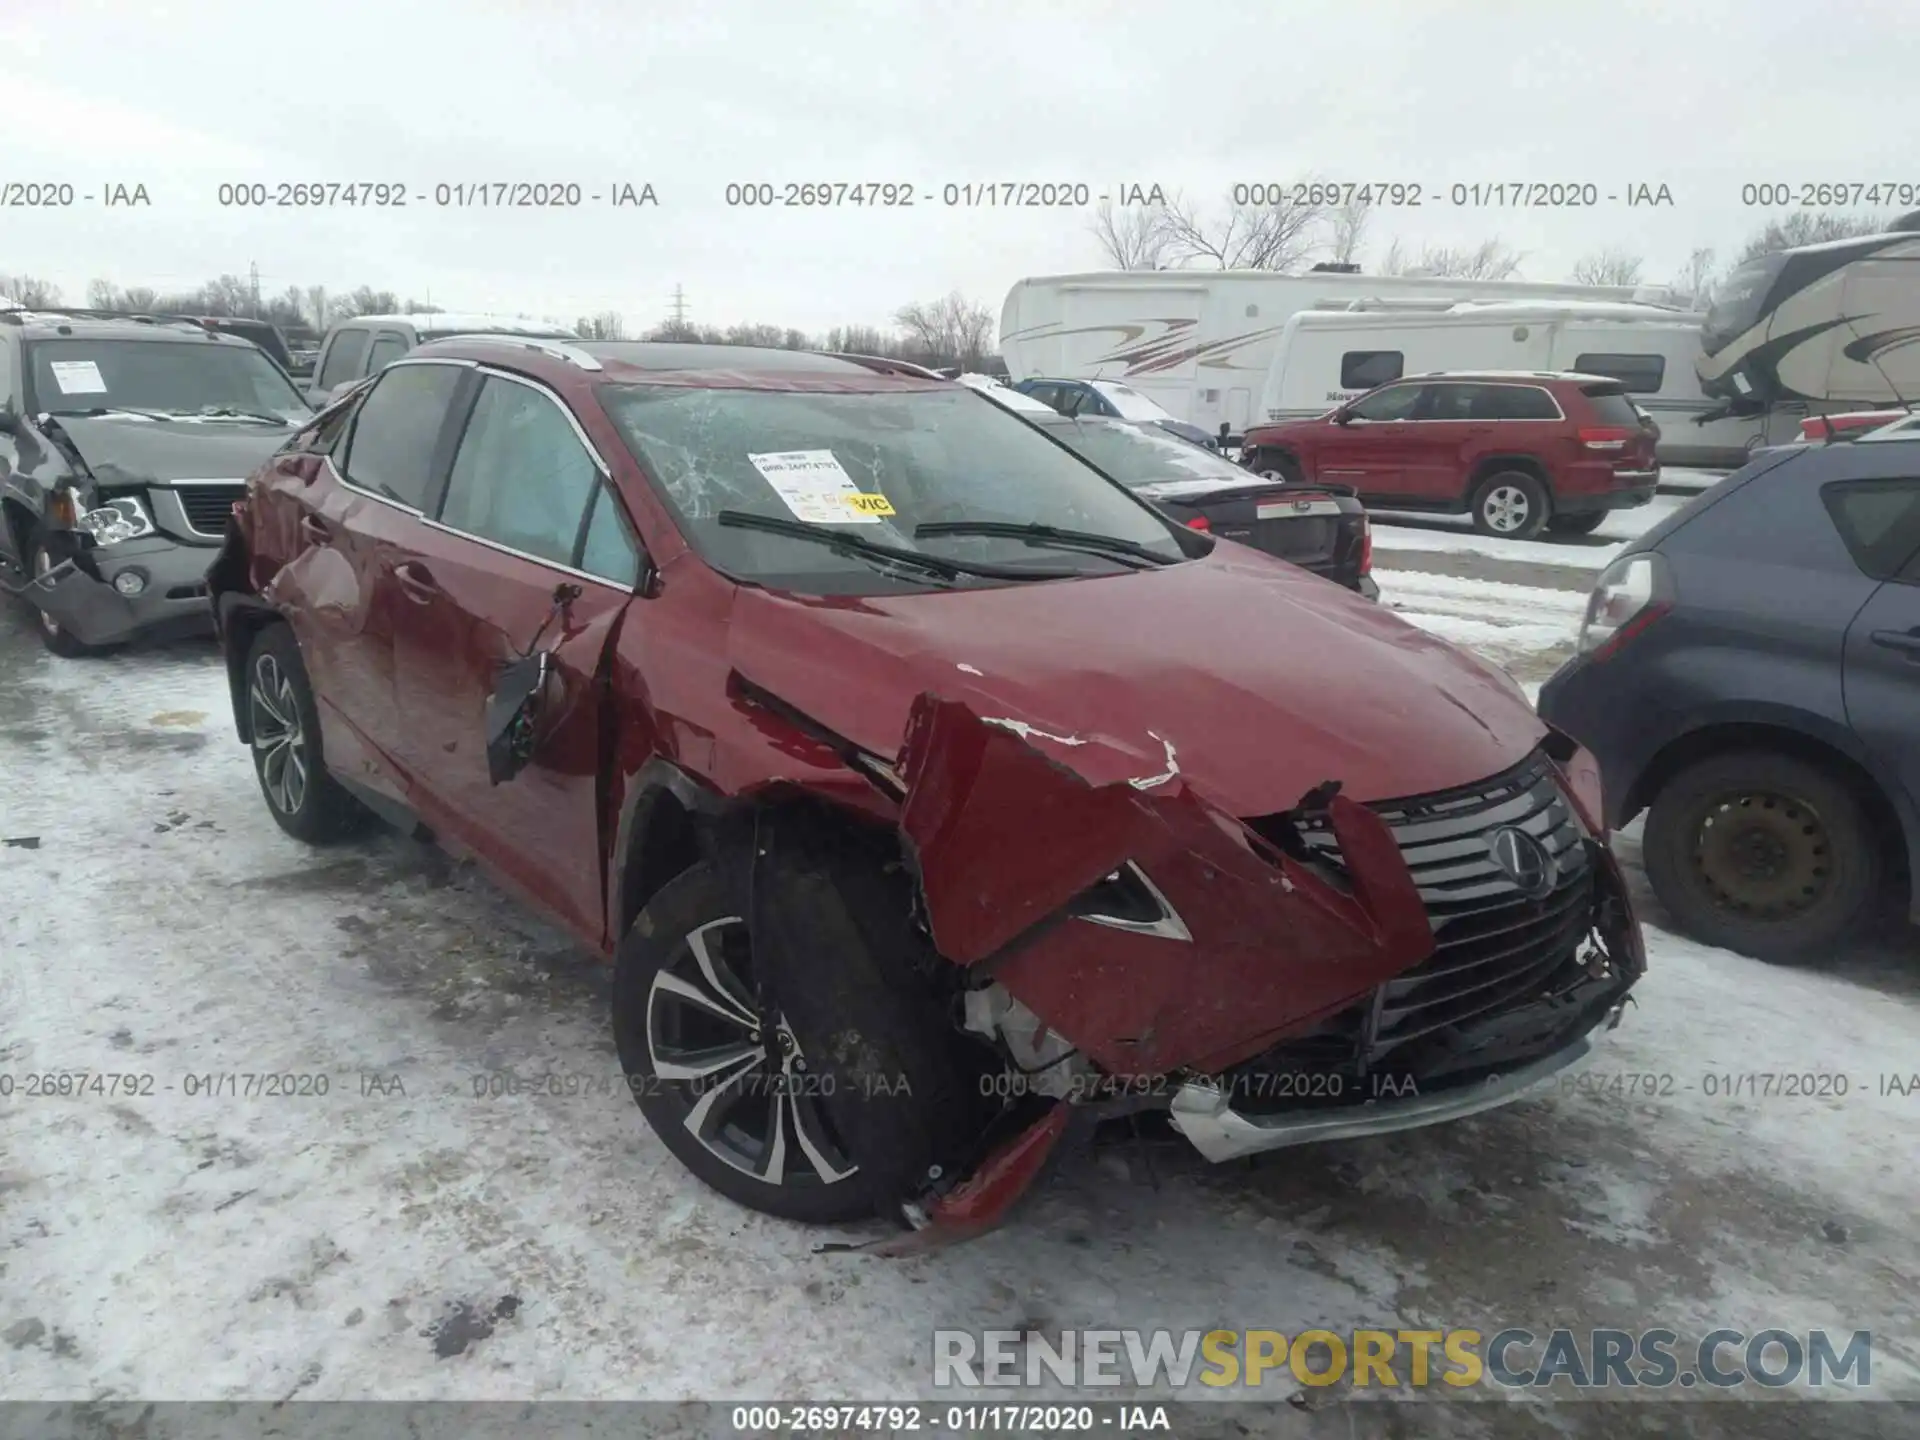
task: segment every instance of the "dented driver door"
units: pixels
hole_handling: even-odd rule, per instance
[[[416,779],[420,810],[508,882],[595,948],[605,940],[604,867],[601,862],[602,689],[606,659],[642,572],[641,549],[596,454],[551,392],[516,377],[487,373],[459,442],[443,496],[393,570],[396,666],[403,758]],[[531,762],[497,785],[488,771],[486,715],[506,665],[541,650],[549,655],[548,678],[534,706]]]

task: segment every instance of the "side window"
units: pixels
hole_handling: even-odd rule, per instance
[[[1822,498],[1844,543],[1861,571],[1878,580],[1898,579],[1904,583],[1920,584],[1920,479],[1888,479],[1838,483],[1823,487]]]
[[[1550,393],[1538,387],[1518,385],[1486,386],[1491,413],[1472,417],[1507,420],[1559,420],[1561,416],[1560,408]]]
[[[1351,413],[1355,418],[1365,421],[1401,421],[1409,418],[1420,395],[1422,387],[1414,385],[1399,385],[1389,387],[1364,397],[1351,407]]]
[[[466,370],[459,366],[443,364],[413,364],[390,370],[378,380],[356,409],[341,469],[351,483],[417,509],[424,505],[432,477],[434,452],[452,399]]]
[[[0,338],[0,406],[14,399],[14,364],[11,345],[5,338]]]
[[[1461,421],[1490,418],[1484,414],[1488,404],[1488,397],[1497,393],[1493,387],[1460,383],[1442,384],[1425,386],[1427,397],[1416,418],[1428,421]]]
[[[1061,409],[1060,387],[1050,382],[1032,384],[1028,391],[1033,397],[1057,411]]]
[[[328,349],[316,383],[318,388],[329,390],[342,383],[358,378],[364,373],[361,363],[366,355],[369,333],[363,329],[347,329],[336,332]]]
[[[1590,353],[1577,356],[1573,368],[1578,373],[1603,376],[1620,381],[1629,393],[1651,394],[1660,391],[1664,380],[1665,357],[1657,354],[1608,353]]]
[[[632,588],[639,580],[639,548],[632,537],[621,503],[608,484],[603,481],[598,487],[577,568],[627,588]]]
[[[600,482],[600,471],[561,407],[540,390],[491,375],[483,386],[458,449],[439,519],[446,525],[539,559],[573,567],[589,504]]]
[[[1069,393],[1069,401],[1077,397],[1079,401],[1075,414],[1090,417],[1114,417],[1118,415],[1117,407],[1097,390],[1087,385]]]
[[[398,332],[382,331],[374,336],[367,360],[367,373],[375,373],[406,353],[409,347],[405,337]]]
[[[1341,355],[1340,388],[1348,390],[1368,390],[1401,378],[1404,373],[1404,355],[1398,351],[1350,351]]]

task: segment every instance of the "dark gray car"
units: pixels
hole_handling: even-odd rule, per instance
[[[57,654],[74,656],[131,638],[212,630],[204,577],[247,477],[313,415],[285,373],[249,340],[211,332],[194,321],[88,312],[0,310],[0,589],[19,595],[37,610],[42,641]]]
[[[1654,527],[1604,572],[1590,601],[1578,653],[1541,689],[1539,714],[1592,749],[1601,766],[1609,829],[1647,812],[1643,850],[1652,887],[1684,931],[1706,942],[1768,958],[1822,959],[1893,895],[1905,894],[1911,917],[1920,920],[1910,878],[1920,831],[1920,434],[1894,430],[1852,442],[1787,448],[1762,455]]]

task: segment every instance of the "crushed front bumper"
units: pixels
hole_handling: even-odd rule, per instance
[[[1217,1163],[1288,1146],[1392,1133],[1468,1117],[1518,1100],[1560,1074],[1583,1066],[1591,1059],[1597,1042],[1618,1023],[1624,1002],[1611,1010],[1604,1024],[1555,1052],[1519,1068],[1430,1094],[1371,1101],[1347,1108],[1260,1115],[1252,1115],[1233,1109],[1226,1091],[1215,1085],[1188,1083],[1175,1092],[1169,1111],[1170,1122],[1207,1159]]]
[[[110,645],[141,635],[165,637],[212,633],[214,618],[207,598],[206,569],[219,552],[216,546],[187,545],[158,533],[106,547],[92,548],[59,564],[46,576],[29,580],[20,590],[25,599],[49,614],[71,637],[88,646]],[[140,592],[130,596],[115,587],[117,578],[132,572],[143,582]]]

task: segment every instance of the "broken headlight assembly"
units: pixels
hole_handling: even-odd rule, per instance
[[[48,508],[48,518],[53,525],[86,535],[98,546],[112,546],[153,533],[155,529],[152,519],[139,499],[131,497],[111,499],[94,508],[85,508],[85,502],[77,490],[69,487],[57,492]]]

